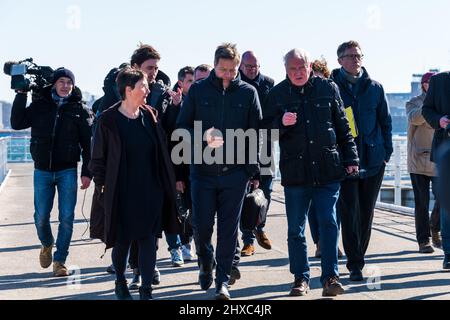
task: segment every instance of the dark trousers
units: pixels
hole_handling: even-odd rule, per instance
[[[139,259],[140,249],[138,243],[138,241],[132,241],[130,250],[128,262],[131,269],[138,269],[139,267]],[[159,245],[159,238],[156,238],[156,251],[158,251]]]
[[[142,278],[142,285],[146,287],[151,287],[156,260],[156,236],[150,236],[150,237],[136,241],[138,248],[139,246],[138,262],[139,268]],[[125,275],[127,260],[131,245],[131,241],[125,241],[118,238],[112,252],[112,259],[116,274],[117,281],[126,281]]]
[[[193,215],[192,225],[194,233],[194,239],[200,268],[207,269],[211,269],[214,262],[214,249],[211,241],[215,220],[215,216],[217,211],[217,237],[216,260],[217,264],[216,269],[216,285],[220,285],[224,283],[228,283],[232,265],[235,255],[240,217],[243,201],[249,178],[244,170],[240,170],[223,176],[210,176],[191,174],[191,188]]]
[[[338,202],[338,214],[341,218],[342,236],[344,248],[347,259],[347,266],[348,270],[362,270],[365,264],[364,257],[368,247],[370,239],[375,205],[384,175],[385,166],[383,166],[377,174],[368,178],[358,179],[345,179],[341,184],[340,196]]]
[[[431,236],[430,231],[436,232],[440,232],[440,206],[436,196],[436,184],[437,180],[435,177],[431,177],[424,175],[410,173],[414,193],[415,209],[415,216],[416,236],[419,244],[429,242]],[[429,211],[430,193],[430,183],[432,186],[432,191],[436,200],[431,215],[431,220],[430,217]]]

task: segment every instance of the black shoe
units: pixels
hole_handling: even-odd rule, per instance
[[[211,265],[202,265],[200,262],[199,282],[201,289],[205,291],[209,289],[213,282],[213,277],[212,272],[213,266]]]
[[[122,282],[115,281],[115,294],[118,300],[133,300],[128,288],[127,283],[126,281]]]
[[[228,287],[225,283],[223,284],[222,284],[217,287],[216,286],[215,299],[218,300],[229,300],[231,299],[230,295],[228,291]]]
[[[111,265],[107,267],[106,272],[110,274],[115,274],[115,269],[113,264],[111,264]]]
[[[152,282],[153,285],[159,285],[160,283],[160,279],[161,275],[159,269],[155,266]]]
[[[450,254],[445,254],[444,260],[443,263],[443,269],[448,270],[450,269]]]
[[[354,281],[356,282],[363,281],[363,276],[362,271],[358,269],[353,269],[355,270],[350,270],[350,278],[349,276],[350,281]]]
[[[231,270],[230,277],[230,279],[228,283],[230,286],[234,284],[235,284],[236,280],[239,280],[241,278],[241,274],[238,268],[239,267],[233,266]]]
[[[141,286],[139,289],[139,292],[140,300],[152,300],[152,288],[150,287],[145,287]]]

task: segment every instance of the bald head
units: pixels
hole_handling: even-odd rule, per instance
[[[244,75],[251,80],[253,80],[259,75],[259,71],[260,67],[258,59],[252,51],[247,51],[243,53],[240,68]]]

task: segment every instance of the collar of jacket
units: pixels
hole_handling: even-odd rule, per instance
[[[213,69],[210,74],[208,78],[208,81],[210,81],[214,87],[215,87],[222,92],[224,91],[223,82],[223,80],[217,77],[216,73],[215,75],[215,70]],[[238,71],[236,78],[231,81],[229,87],[225,90],[228,91],[232,91],[238,88],[239,87],[239,83],[241,80],[240,74]]]
[[[342,74],[341,71],[342,68],[337,68],[332,71],[330,78],[331,79],[339,85],[339,87],[342,87],[348,90],[349,90],[348,83],[349,85],[349,83]],[[372,81],[365,67],[362,67],[363,73],[360,80],[361,82],[361,89],[364,90],[370,83]]]
[[[247,77],[240,69],[239,71],[242,82],[243,81],[253,85],[254,84],[259,87],[260,86],[262,81],[263,81],[263,77],[261,73],[258,73],[258,74],[255,79],[252,80]]]
[[[312,74],[311,74],[307,82],[302,86],[297,86],[292,83],[288,76],[289,75],[286,75],[286,79],[289,85],[290,91],[292,92],[296,92],[302,95],[306,95],[310,93],[312,91],[313,85],[312,80],[313,82],[313,78]]]

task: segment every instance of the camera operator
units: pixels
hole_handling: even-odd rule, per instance
[[[53,258],[53,273],[54,277],[68,276],[68,271],[65,265],[73,230],[74,212],[77,196],[77,163],[80,159],[81,152],[83,160],[81,176],[81,190],[88,189],[92,177],[87,167],[90,160],[91,130],[93,115],[82,102],[82,97],[80,89],[76,87],[74,74],[70,70],[63,68],[58,68],[53,75],[52,86],[40,88],[41,95],[39,99],[35,100],[27,107],[27,92],[19,90],[13,103],[11,117],[11,127],[16,130],[31,128],[30,152],[34,161],[34,201],[35,209],[34,218],[38,236],[42,246],[39,257],[41,268],[48,268],[52,263],[52,249],[55,242],[52,233],[50,223],[50,215],[54,201],[55,187],[58,191],[59,213],[59,226],[55,252]]]
[[[422,114],[425,119],[435,130],[432,144],[431,157],[431,161],[436,163],[439,159],[438,152],[446,145],[450,142],[449,130],[450,120],[450,72],[442,72],[430,78],[429,86],[422,110]],[[445,192],[440,192],[438,197],[440,201],[443,200],[444,204],[441,208],[441,227],[442,245],[445,255],[443,265],[443,269],[450,269],[450,216],[446,204],[446,200],[449,196],[448,187]],[[438,167],[438,185],[446,185],[449,183],[445,179],[449,173],[445,171],[448,165],[442,166]],[[440,157],[446,160],[446,157]]]

